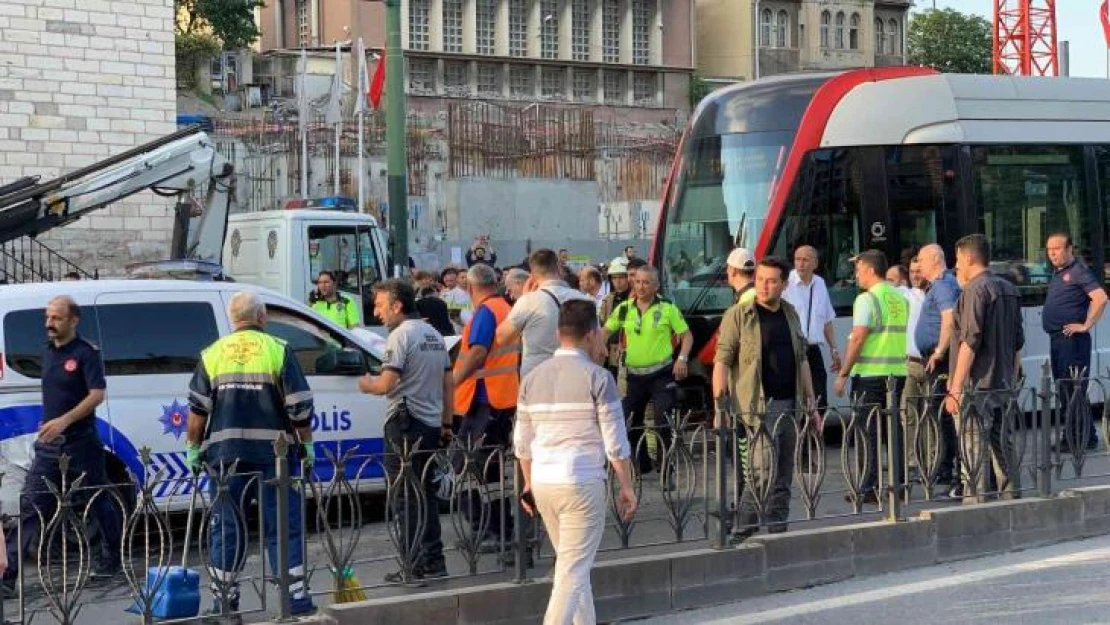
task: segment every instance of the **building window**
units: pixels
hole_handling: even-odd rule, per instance
[[[535,88],[534,79],[535,75],[534,68],[530,66],[515,65],[510,67],[510,91],[513,96],[524,97],[535,97]]]
[[[859,32],[861,23],[861,19],[859,13],[853,13],[850,19],[849,40],[849,48],[852,50],[859,50]]]
[[[638,72],[634,74],[633,87],[633,99],[636,104],[641,105],[651,105],[655,104],[656,98],[656,75],[653,73]]]
[[[572,59],[578,61],[588,61],[590,57],[590,43],[591,25],[589,0],[573,0],[572,5]]]
[[[593,102],[597,100],[597,74],[596,70],[579,69],[575,69],[573,75],[574,98],[578,101]]]
[[[632,52],[634,64],[643,65],[651,64],[651,37],[650,24],[652,16],[652,7],[654,0],[633,0],[632,10],[633,14],[633,48]]]
[[[463,52],[463,0],[442,0],[443,42],[443,51],[448,52],[459,53]]]
[[[527,55],[528,49],[527,41],[528,21],[528,10],[529,6],[527,0],[510,0],[509,9],[509,52],[510,56],[522,57]]]
[[[884,22],[880,19],[875,19],[875,35],[874,33],[875,40],[875,53],[878,55],[884,54],[886,45],[885,26]]]
[[[607,63],[620,63],[620,43],[621,19],[620,0],[604,0],[602,17],[603,25],[603,61]]]
[[[896,55],[901,54],[901,41],[899,33],[900,29],[897,20],[891,18],[888,23],[888,47],[890,55]]]
[[[301,47],[307,47],[311,46],[311,36],[310,13],[308,5],[308,0],[297,0],[295,7],[295,11],[298,29],[298,36]]]
[[[789,38],[788,36],[790,19],[788,14],[784,9],[778,12],[776,27],[776,47],[781,48],[789,48]]]
[[[772,46],[773,13],[772,9],[765,9],[761,12],[760,25],[760,47],[767,48]]]
[[[457,92],[460,90],[468,90],[469,85],[468,68],[467,62],[461,61],[445,61],[444,66],[444,88],[450,90]]]
[[[556,98],[561,99],[565,97],[566,83],[566,78],[565,69],[557,67],[541,67],[541,84],[542,96],[545,98]]]
[[[621,71],[604,71],[604,93],[605,103],[626,104],[625,73]]]
[[[477,54],[490,55],[495,55],[497,0],[477,0],[475,9],[476,15],[476,50]]]
[[[502,65],[491,63],[479,63],[477,66],[477,90],[480,95],[502,95]]]
[[[829,49],[829,33],[831,18],[831,14],[827,11],[823,11],[821,15],[820,36],[820,49]]]
[[[557,59],[559,55],[559,0],[541,0],[541,54],[544,59]]]
[[[435,61],[431,59],[413,58],[409,62],[408,72],[409,78],[409,90],[414,93],[435,93]]]
[[[845,49],[845,14],[842,12],[838,12],[836,16],[835,33],[835,49]]]
[[[414,50],[430,50],[429,34],[430,12],[430,0],[412,0],[409,9],[409,40],[410,48]]]

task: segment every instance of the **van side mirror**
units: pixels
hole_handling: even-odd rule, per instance
[[[342,350],[330,350],[319,357],[316,362],[316,374],[325,375],[358,376],[367,372],[364,356],[358,349],[347,348]]]

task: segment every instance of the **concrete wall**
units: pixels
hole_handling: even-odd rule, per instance
[[[620,622],[682,610],[733,602],[749,597],[948,562],[1025,549],[1110,533],[1110,486],[1070,489],[1053,498],[1007,501],[926,511],[916,518],[901,522],[872,522],[757,536],[733,548],[688,550],[676,553],[635,556],[596,564],[591,577],[598,622]],[[447,624],[540,624],[551,589],[549,578],[527,584],[499,583],[405,595],[331,606],[307,622],[336,625],[390,625],[403,622]]]
[[[0,182],[9,182],[22,176],[37,175],[47,180],[175,130],[176,104],[172,0],[18,0],[0,1]],[[171,208],[167,201],[145,192],[76,223],[43,236],[42,240],[87,269],[111,267],[166,254],[171,233]]]

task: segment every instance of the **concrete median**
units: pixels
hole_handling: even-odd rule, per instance
[[[630,557],[598,563],[593,572],[593,586],[599,622],[610,622],[729,602],[748,597],[962,559],[966,559],[1110,533],[1110,486],[1068,489],[1055,498],[1013,500],[926,511],[902,523],[876,522],[794,531],[776,535],[759,535],[734,548],[716,550],[703,548],[659,555]],[[453,590],[434,591],[327,607],[312,623],[344,625],[382,625],[409,622],[451,625],[541,623],[550,590],[550,579],[526,584],[498,583]]]

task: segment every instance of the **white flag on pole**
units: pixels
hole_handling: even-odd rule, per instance
[[[354,112],[355,115],[360,115],[368,111],[367,102],[367,96],[369,89],[369,79],[366,55],[364,45],[363,39],[359,38],[357,42],[357,71],[358,73]]]
[[[342,82],[342,64],[340,43],[336,42],[336,64],[332,87],[327,107],[325,120],[327,124],[337,125],[342,123],[342,106],[341,102]]]
[[[300,66],[297,80],[298,118],[299,131],[303,136],[307,131],[310,112],[309,107],[309,102],[307,94],[307,51],[302,49]]]

